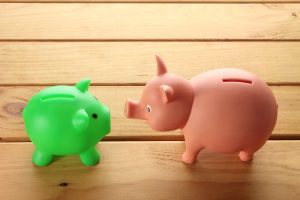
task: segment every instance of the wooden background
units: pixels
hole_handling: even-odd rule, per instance
[[[23,199],[49,199],[53,200],[90,199],[216,199],[295,200],[300,198],[300,0],[139,0],[0,0],[0,200]],[[256,155],[252,163],[242,163],[235,154],[216,154],[205,151],[201,152],[198,163],[191,166],[181,164],[181,154],[184,149],[183,137],[179,131],[166,132],[162,133],[153,131],[142,122],[126,119],[123,115],[124,103],[127,97],[138,99],[144,85],[156,72],[154,54],[160,55],[165,61],[170,71],[188,78],[207,70],[222,67],[238,67],[255,73],[268,83],[276,96],[279,107],[278,121],[273,134],[268,142]],[[73,84],[84,77],[90,77],[92,81],[91,91],[112,109],[112,132],[98,146],[102,154],[101,164],[95,167],[83,167],[77,156],[57,158],[52,165],[42,168],[35,167],[31,162],[31,155],[33,148],[26,135],[21,114],[22,110],[32,95],[49,85],[64,84]]]

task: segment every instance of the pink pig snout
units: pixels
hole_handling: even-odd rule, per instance
[[[127,118],[137,119],[146,120],[145,110],[143,109],[138,101],[130,100],[132,99],[127,99],[127,101],[125,105],[125,108],[124,113]]]

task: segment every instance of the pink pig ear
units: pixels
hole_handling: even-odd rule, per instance
[[[174,96],[174,91],[170,86],[166,85],[162,85],[161,87],[160,85],[160,89],[162,96],[163,103],[168,103],[172,101]]]
[[[157,75],[161,75],[167,73],[167,68],[165,64],[162,59],[158,56],[156,54],[157,69]]]

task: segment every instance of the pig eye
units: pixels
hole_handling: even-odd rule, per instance
[[[98,117],[98,115],[94,113],[93,115],[92,113],[92,117],[95,119],[99,118]]]
[[[146,108],[147,112],[149,112],[149,114],[152,110],[151,106],[149,105],[147,105]]]

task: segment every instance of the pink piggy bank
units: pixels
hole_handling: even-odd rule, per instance
[[[151,128],[158,131],[168,131],[178,129],[182,129],[184,135],[186,146],[185,151],[182,155],[182,161],[185,163],[195,163],[198,153],[205,148],[212,152],[227,153],[239,152],[239,158],[243,161],[248,161],[252,160],[254,153],[263,146],[270,136],[276,123],[278,107],[275,98],[267,84],[254,75],[246,71],[232,68],[216,69],[200,74],[189,80],[167,72],[167,68],[161,59],[157,55],[157,75],[147,83],[140,101],[127,100],[125,110],[126,117],[130,118],[146,120]]]

